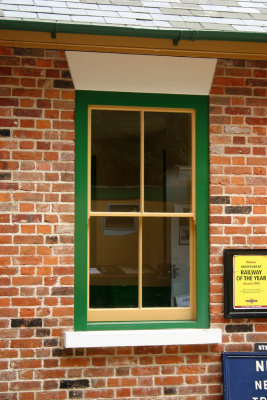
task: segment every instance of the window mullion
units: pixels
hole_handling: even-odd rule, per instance
[[[140,209],[142,216],[144,212],[144,111],[140,111],[140,131],[141,135],[140,140]]]
[[[142,224],[142,217],[139,217],[138,220],[138,308],[141,309],[142,307]]]
[[[140,209],[141,215],[139,218],[139,225],[138,223],[139,229],[138,233],[139,235],[139,244],[138,265],[138,306],[140,310],[142,307],[142,233],[143,225],[142,221],[144,210],[144,111],[141,110],[140,113]]]
[[[196,317],[196,257],[196,112],[194,111],[191,115],[192,120],[191,133],[191,140],[192,146],[191,153],[192,177],[191,190],[192,206],[192,210],[193,218],[190,218],[190,306],[192,310],[194,320]]]

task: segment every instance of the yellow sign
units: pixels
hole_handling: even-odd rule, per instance
[[[246,255],[248,256],[235,255],[233,262],[233,285],[234,291],[233,295],[234,309],[243,309],[258,308],[260,309],[267,308],[267,255],[259,256],[261,255]]]

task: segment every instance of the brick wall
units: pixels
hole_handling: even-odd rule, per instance
[[[266,206],[267,202],[266,191],[267,184],[266,173],[266,167],[267,163],[266,150],[267,101],[266,97],[267,75],[267,61],[222,60],[218,62],[210,98],[210,249],[210,280],[211,322],[222,327],[224,334],[224,351],[253,351],[255,342],[265,342],[267,338],[267,324],[264,319],[230,321],[223,318],[223,262],[222,253],[224,248],[266,248],[267,243],[266,228]]]
[[[222,350],[253,350],[253,342],[267,341],[265,320],[243,320],[231,321],[223,319],[223,277],[222,250],[226,247],[266,247],[266,110],[267,62],[219,60],[211,95],[210,136],[210,195],[210,245],[211,319],[213,327],[221,327],[224,334],[224,345],[165,346],[128,348],[63,349],[62,332],[73,327],[73,251],[74,185],[73,163],[74,159],[74,93],[64,53],[52,50],[0,48],[0,55],[0,282],[0,328],[0,400],[50,400],[79,398],[104,399],[157,399],[222,400],[221,355]]]

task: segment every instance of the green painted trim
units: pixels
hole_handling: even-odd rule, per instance
[[[157,94],[125,93],[82,91],[76,91],[76,178],[75,193],[76,197],[75,220],[75,323],[75,330],[105,330],[128,329],[205,328],[209,328],[209,260],[208,227],[208,174],[209,170],[208,159],[208,96],[173,95]],[[99,105],[106,105],[152,107],[181,108],[196,108],[196,177],[198,182],[196,191],[197,203],[197,242],[196,246],[197,256],[197,321],[179,321],[119,322],[87,323],[86,303],[87,292],[86,288],[87,274],[87,204],[87,150],[88,104]]]
[[[87,177],[87,137],[88,115],[87,109],[84,109],[84,102],[78,95],[76,98],[76,107],[75,116],[77,141],[75,139],[75,177],[76,181],[75,190],[75,275],[74,296],[75,300],[74,305],[74,326],[75,330],[87,330],[86,319],[83,318],[87,313],[87,305],[84,296],[87,292],[87,274],[86,270],[87,258]]]
[[[196,244],[197,264],[197,318],[200,319],[205,326],[209,326],[209,313],[206,312],[209,308],[209,296],[206,295],[209,293],[209,218],[209,139],[208,135],[209,129],[209,100],[207,95],[203,98],[201,106],[201,109],[197,109],[196,134],[196,207],[196,212],[197,216],[196,220],[197,232],[196,236],[197,238]],[[204,299],[200,298],[204,295]]]
[[[54,35],[57,33],[82,34],[99,35],[136,37],[151,38],[171,39],[174,41],[174,45],[177,45],[180,40],[188,40],[192,41],[199,40],[228,41],[255,42],[267,42],[267,33],[261,32],[240,32],[218,31],[214,31],[178,30],[168,30],[152,29],[132,28],[112,26],[102,26],[83,24],[56,22],[27,21],[21,20],[14,20],[2,19],[0,22],[0,30],[18,30],[44,32],[49,32]]]

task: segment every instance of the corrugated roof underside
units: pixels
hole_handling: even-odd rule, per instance
[[[63,0],[0,0],[0,27],[2,19],[13,20],[61,22],[76,24],[136,28],[184,30],[245,32],[267,32],[267,1],[259,0],[182,0],[170,1],[112,0],[73,0],[69,1]]]

